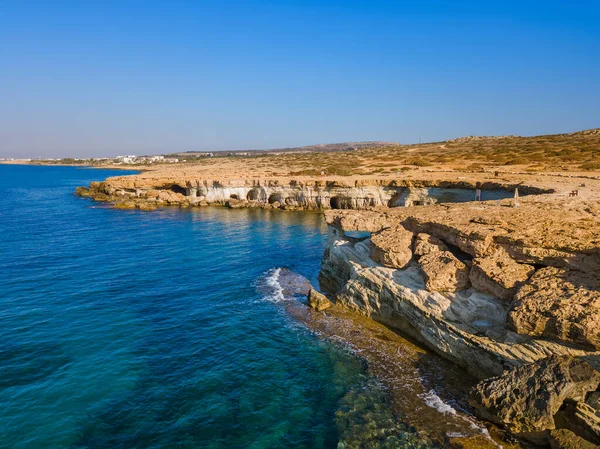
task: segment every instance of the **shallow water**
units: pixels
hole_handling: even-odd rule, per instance
[[[306,281],[315,282],[327,235],[321,214],[241,209],[204,208],[187,210],[171,209],[149,212],[116,210],[73,195],[75,187],[122,172],[61,167],[0,166],[0,282],[3,288],[0,298],[0,448],[347,448],[362,447],[427,448],[441,445],[427,429],[438,416],[398,407],[398,393],[375,377],[389,377],[386,371],[373,370],[352,344],[352,340],[368,346],[377,333],[353,332],[351,322],[336,329],[336,320],[324,324],[335,333],[314,332],[324,321],[307,322],[304,306],[289,300],[306,291]],[[408,363],[398,387],[435,374],[435,369],[417,373]],[[284,266],[294,273],[287,283],[278,283]],[[427,407],[427,397],[422,397],[420,406]]]

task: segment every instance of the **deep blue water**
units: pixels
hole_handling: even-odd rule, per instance
[[[324,219],[318,214],[209,208],[147,212],[115,210],[73,195],[74,187],[124,172],[64,167],[0,166],[0,402],[0,448],[323,448],[336,447],[338,436],[333,417],[341,397],[361,379],[362,366],[354,357],[325,343],[295,322],[258,286],[273,267],[288,267],[315,282],[325,241]]]

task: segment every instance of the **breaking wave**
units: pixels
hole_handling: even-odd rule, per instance
[[[311,286],[307,278],[286,268],[279,267],[268,270],[257,282],[256,285],[258,290],[261,294],[261,301],[266,301],[276,303],[294,299],[302,296],[306,296]]]
[[[434,390],[430,390],[430,391],[419,396],[423,399],[423,400],[426,405],[437,410],[442,413],[447,413],[456,415],[457,413],[453,407],[446,403],[436,394]]]
[[[262,294],[261,300],[276,303],[286,300],[286,299],[283,293],[283,289],[279,281],[279,276],[282,268],[275,268],[267,271],[265,275],[258,281],[257,286],[258,289]]]

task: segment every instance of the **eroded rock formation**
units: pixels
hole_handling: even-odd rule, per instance
[[[368,316],[418,340],[440,354],[465,368],[481,379],[491,376],[501,376],[481,384],[478,399],[473,400],[481,415],[533,441],[558,447],[595,447],[600,429],[599,392],[586,400],[586,394],[598,388],[600,361],[597,314],[599,297],[600,237],[600,206],[588,202],[584,210],[554,207],[541,214],[539,203],[525,203],[518,209],[492,205],[457,205],[382,211],[331,211],[325,213],[330,227],[330,237],[323,261],[320,279],[322,288],[334,295],[339,305]],[[345,238],[348,231],[366,231],[372,233],[372,238],[360,241]],[[388,263],[399,254],[405,255],[401,264]]]
[[[431,235],[423,233],[418,233],[415,238],[414,245],[413,253],[418,257],[427,255],[433,252],[440,252],[447,251],[448,247],[443,243],[443,241]]]
[[[485,257],[476,258],[473,262],[473,264],[470,274],[470,280],[474,288],[509,302],[513,300],[516,292],[517,288],[527,281],[534,271],[534,267],[527,264],[518,263],[508,256],[504,249],[500,248]]]
[[[193,206],[220,205],[267,208],[337,210],[325,212],[330,231],[319,278],[321,289],[334,297],[337,304],[370,317],[412,337],[482,379],[491,376],[502,376],[483,385],[478,401],[481,413],[536,441],[564,448],[596,444],[598,408],[596,393],[584,395],[597,387],[597,375],[582,366],[600,367],[599,315],[600,231],[600,182],[592,181],[587,198],[567,200],[564,190],[579,189],[580,180],[539,181],[537,186],[525,186],[513,177],[504,182],[445,179],[438,173],[421,174],[427,179],[307,178],[197,180],[194,176],[163,177],[153,174],[114,178],[77,190],[79,195],[113,203],[126,208],[155,208],[162,205]],[[521,193],[549,193],[559,186],[564,191],[557,196],[542,195],[523,198],[517,208],[511,200],[436,205],[441,189],[501,188],[512,191],[517,185]],[[316,291],[309,294],[309,303],[318,310],[329,305]],[[345,233],[362,230],[372,234],[370,238],[353,238]],[[533,407],[539,407],[525,417],[515,412]],[[492,390],[505,391],[506,396],[493,398]],[[473,199],[471,190],[458,194]],[[424,204],[430,207],[397,207]],[[530,384],[522,379],[531,375]]]
[[[160,205],[177,205],[183,207],[213,205],[229,205],[235,207],[252,207],[311,210],[342,209],[364,210],[379,207],[406,207],[420,205],[432,205],[440,202],[456,202],[473,201],[474,187],[506,192],[507,197],[514,188],[513,184],[496,182],[478,183],[474,182],[442,180],[395,180],[357,177],[353,178],[336,177],[332,178],[280,178],[234,179],[230,177],[219,180],[199,179],[186,175],[184,170],[179,176],[162,176],[159,171],[111,178],[99,183],[94,181],[88,188],[78,188],[77,194],[101,201],[118,202],[125,197],[137,204],[154,203]],[[548,190],[535,187],[523,187],[523,192],[540,193]]]
[[[390,229],[385,229],[372,236],[371,241],[371,258],[375,261],[385,266],[393,268],[405,268],[411,260],[413,255],[411,250],[413,237],[413,233],[401,227],[397,227]]]
[[[431,292],[455,292],[467,289],[470,285],[469,280],[469,268],[449,251],[433,251],[419,258],[418,263],[424,274],[425,284],[425,288]]]
[[[522,436],[538,444],[545,444],[548,435],[547,430],[556,429],[554,418],[567,399],[578,403],[585,400],[587,393],[594,391],[600,383],[600,373],[584,361],[567,356],[552,356],[537,362],[516,368],[500,376],[482,381],[472,390],[469,399],[470,404],[474,406],[480,416],[490,421],[503,425],[515,434]]]
[[[509,328],[520,334],[535,336],[542,336],[566,342],[570,342],[586,346],[596,350],[600,349],[600,280],[588,274],[572,270],[567,270],[550,267],[539,269],[517,292],[507,320]]]

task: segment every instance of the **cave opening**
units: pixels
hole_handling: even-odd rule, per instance
[[[231,199],[239,200],[240,199],[238,194],[231,194],[230,196],[230,200]]]
[[[187,193],[187,189],[180,186],[176,184],[172,184],[170,189],[172,192],[179,193],[183,195],[186,195]]]
[[[251,189],[247,194],[247,200],[250,201],[255,201],[259,199],[259,191],[256,189]]]
[[[269,204],[272,204],[276,202],[282,203],[282,197],[280,193],[274,193],[269,196],[268,201]]]
[[[457,246],[444,241],[444,244],[447,246],[449,251],[459,260],[464,263],[466,262],[470,262],[473,260],[473,256],[470,254],[464,251]]]
[[[333,209],[341,209],[340,204],[341,204],[340,201],[339,197],[331,197],[330,200],[330,208]]]

